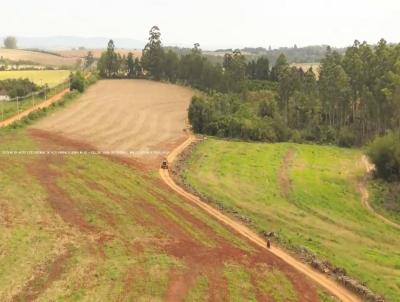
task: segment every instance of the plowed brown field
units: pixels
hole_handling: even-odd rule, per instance
[[[115,152],[124,151],[136,156],[156,155],[167,152],[184,138],[184,130],[187,113],[186,109],[194,93],[193,90],[175,85],[165,84],[142,80],[110,80],[100,82],[89,90],[82,98],[64,110],[59,111],[34,125],[34,128],[55,132],[71,138],[87,142],[100,150]]]

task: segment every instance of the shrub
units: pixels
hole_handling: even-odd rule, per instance
[[[291,138],[290,141],[294,143],[303,143],[303,140],[301,132],[297,130],[293,130],[291,134]]]
[[[335,131],[333,127],[329,126],[320,126],[318,130],[318,136],[320,143],[330,144],[335,142]]]
[[[85,79],[81,72],[77,71],[75,74],[71,73],[70,78],[70,89],[71,91],[76,90],[82,93],[85,89]]]
[[[18,97],[22,97],[38,90],[40,88],[39,87],[28,79],[8,79],[0,81],[0,90],[5,90],[10,97],[13,98]]]
[[[274,113],[275,113],[276,109],[275,103],[271,101],[264,100],[260,102],[258,108],[258,115],[263,118],[267,116],[269,117],[273,117]]]
[[[337,140],[338,145],[342,147],[346,147],[348,148],[354,146],[356,142],[356,138],[353,132],[348,128],[342,128],[339,132]]]
[[[368,147],[367,153],[369,157],[376,166],[376,175],[381,178],[391,181],[396,180],[400,180],[400,132],[392,132],[384,136],[376,138]]]

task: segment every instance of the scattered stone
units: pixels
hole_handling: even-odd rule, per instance
[[[337,277],[337,280],[350,290],[351,290],[366,298],[366,301],[377,302],[385,302],[384,298],[380,296],[375,294],[365,286],[363,285],[359,282],[347,276],[341,276]]]

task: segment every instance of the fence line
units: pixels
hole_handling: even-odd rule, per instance
[[[15,115],[18,115],[19,113],[45,101],[50,97],[57,94],[70,87],[70,80],[68,79],[51,88],[46,87],[38,91],[30,93],[22,97],[17,97],[10,99],[6,101],[0,101],[0,105],[1,115],[0,114],[1,122]]]

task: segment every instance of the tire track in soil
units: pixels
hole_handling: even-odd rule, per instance
[[[42,268],[38,270],[39,272],[22,288],[20,292],[11,299],[11,301],[17,302],[34,301],[49,288],[50,288],[53,283],[61,278],[65,266],[68,261],[72,256],[69,250],[65,253],[58,256],[44,269]]]
[[[53,209],[63,220],[66,223],[76,227],[83,233],[91,233],[95,231],[94,227],[87,223],[80,212],[77,208],[74,203],[69,197],[56,183],[59,174],[51,168],[51,165],[56,165],[61,166],[63,159],[59,157],[49,156],[44,156],[33,163],[31,162],[27,168],[28,172],[38,180],[41,185],[45,188],[48,195],[47,199],[50,205]]]
[[[170,270],[169,278],[170,280],[169,285],[165,299],[165,301],[169,302],[184,301],[190,289],[195,283],[197,275],[193,274],[193,272],[189,271],[185,273],[180,273],[175,269]]]
[[[289,171],[291,164],[292,166],[294,156],[295,154],[295,150],[293,149],[289,149],[291,150],[288,150],[284,157],[283,162],[279,170],[278,175],[278,183],[282,197],[286,198],[286,200],[289,196],[291,188],[291,183],[289,175]]]

